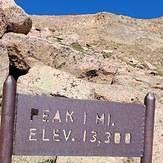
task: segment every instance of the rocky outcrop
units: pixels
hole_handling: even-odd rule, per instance
[[[7,49],[5,45],[3,44],[1,40],[0,41],[0,73],[1,71],[0,79],[0,83],[2,83],[6,78],[8,74],[9,68],[8,69],[9,65],[9,61]]]
[[[7,22],[6,18],[2,9],[0,9],[0,39],[6,31],[7,27]]]
[[[6,32],[13,32],[17,33],[28,34],[28,33],[30,30],[32,26],[32,21],[30,17],[25,13],[23,9],[22,9],[18,6],[15,4],[14,0],[1,0],[0,3],[0,8],[2,8],[4,12],[4,14],[7,20],[7,27]]]
[[[9,62],[7,50],[6,46],[1,42],[1,39],[0,41],[0,75],[1,73],[0,78],[0,111],[1,109],[2,101],[1,97],[2,99],[2,91],[3,83],[5,80],[9,72]]]
[[[27,72],[31,67],[37,64],[43,64],[52,65],[55,61],[55,57],[59,54],[59,50],[56,46],[51,43],[46,41],[45,39],[41,39],[37,37],[31,37],[24,35],[12,33],[8,33],[3,36],[2,40],[6,45],[7,46],[10,59],[10,64],[16,67],[17,68]]]
[[[31,18],[19,7],[15,4],[14,0],[0,0],[0,39],[4,34],[6,32],[14,32],[18,33],[27,34],[31,28],[32,24]],[[9,73],[9,63],[8,50],[5,45],[4,42],[3,44],[1,39],[0,42],[0,70],[1,74],[0,79],[0,99],[2,96],[2,86],[4,81]],[[0,107],[1,105],[1,100],[0,102]]]
[[[32,26],[32,22],[30,17],[18,6],[16,4],[14,1],[15,0],[0,0],[0,39],[4,34],[6,32],[14,32],[18,33],[27,34],[31,28]],[[0,87],[2,87],[2,83],[5,79],[7,76],[9,72],[9,59],[8,52],[9,48],[6,48],[6,47],[5,43],[2,43],[2,38],[0,41],[0,70],[1,74],[0,79]],[[11,62],[11,59],[10,60]]]
[[[7,45],[10,60],[10,64],[18,69],[19,69],[26,72],[32,67],[36,65],[46,65],[50,66],[54,68],[61,69],[65,71],[75,75],[81,78],[87,79],[94,80],[98,78],[99,82],[108,81],[106,82],[111,83],[114,76],[117,72],[119,67],[119,62],[112,60],[110,60],[104,59],[103,55],[99,53],[99,54],[93,56],[87,55],[83,52],[76,51],[70,47],[65,45],[61,45],[57,43],[50,41],[48,41],[42,38],[22,35],[20,34],[10,33],[8,33],[3,36],[2,41]]]
[[[26,86],[26,88],[22,90],[18,88],[21,93],[25,93],[30,94],[30,92],[27,88],[33,88],[37,88],[38,91],[34,92],[38,94],[39,94],[40,90],[42,90],[41,92],[50,96],[63,96],[68,98],[85,99],[92,99],[110,101],[133,102],[142,103],[143,101],[143,96],[140,92],[136,91],[133,95],[133,88],[128,86],[114,85],[113,86],[104,84],[92,83],[85,80],[80,79],[66,72],[61,71],[47,66],[35,66],[29,70],[28,74],[19,78],[18,82],[20,85]]]

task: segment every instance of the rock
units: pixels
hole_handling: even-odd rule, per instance
[[[41,31],[40,36],[43,38],[47,38],[53,36],[53,32],[48,28],[45,28]]]
[[[7,22],[6,18],[4,14],[4,12],[1,8],[0,11],[0,39],[6,31],[7,27]]]
[[[141,73],[141,71],[137,72],[133,72],[135,73],[126,75],[124,74],[120,75],[116,75],[113,80],[113,82],[112,84],[125,86],[129,85],[135,89],[144,93],[145,94],[149,93],[147,92],[151,92],[155,93],[156,96],[158,101],[161,103],[163,103],[162,101],[163,93],[163,81],[162,77],[157,76],[147,75],[147,71],[146,73]]]
[[[74,50],[67,46],[59,45],[56,43],[49,41],[46,40],[42,38],[35,37],[12,33],[8,33],[4,35],[2,39],[4,43],[5,43],[7,47],[9,52],[10,64],[19,69],[23,71],[28,72],[29,69],[37,64],[38,65],[46,65],[50,66],[54,68],[61,69],[71,73],[77,76],[78,77],[88,79],[92,81],[95,81],[103,83],[103,82],[110,83],[111,83],[113,78],[117,71],[119,66],[119,63],[111,60],[110,61],[106,59],[104,61],[104,58],[100,59],[95,57],[95,56],[84,55],[83,53],[74,51]],[[91,70],[97,71],[97,73],[96,78],[92,78],[96,76],[88,75],[88,73]]]
[[[144,61],[143,66],[149,70],[156,70],[157,68],[150,63],[146,61]]]
[[[108,53],[112,54],[113,52],[113,50],[103,50],[102,53]]]
[[[51,156],[13,156],[12,163],[26,163],[24,162],[28,163],[26,162],[31,163],[56,163],[56,161],[57,157],[55,156],[51,157],[53,156],[49,157]]]
[[[129,158],[113,157],[90,157],[92,156],[86,157],[66,157],[61,156],[57,157],[57,163],[140,163],[140,159],[138,158]]]
[[[2,42],[0,39],[0,62],[1,60],[0,66],[0,70],[1,74],[0,77],[0,81],[1,85],[0,86],[2,86],[2,84],[6,78],[8,74],[9,69],[9,65],[8,52],[6,47]]]
[[[139,62],[133,58],[132,57],[129,61],[130,64],[133,65],[133,66],[138,64]]]
[[[0,63],[1,61],[0,66],[0,74],[1,72],[0,79],[0,109],[1,111],[2,101],[1,97],[2,99],[2,94],[3,84],[5,80],[8,75],[9,71],[9,62],[7,49],[5,45],[1,42],[1,39],[0,42]]]
[[[56,66],[55,65],[55,57],[58,55],[59,51],[56,46],[55,46],[47,41],[36,37],[29,37],[25,35],[12,33],[6,33],[2,39],[2,40],[6,45],[8,49],[10,61],[10,64],[18,69],[19,69],[26,72],[33,66],[37,64],[37,65],[41,65],[45,64],[53,66],[52,65]]]
[[[25,13],[23,9],[22,9],[18,6],[16,4],[14,1],[15,0],[4,0],[0,2],[0,8],[2,8],[4,12],[6,18],[8,22],[7,27],[7,32],[13,32],[17,33],[28,34],[28,33],[30,30],[32,26],[32,21],[30,17]]]
[[[84,99],[92,99],[110,101],[131,102],[133,102],[142,103],[144,99],[143,95],[139,92],[136,91],[135,90],[133,94],[133,88],[126,86],[110,85],[93,83],[83,80],[79,79],[72,75],[63,71],[58,70],[47,66],[35,66],[29,70],[28,74],[20,77],[18,81],[18,90],[22,93],[24,93],[33,94],[32,89],[36,90],[35,94],[39,94],[41,93],[46,95],[57,96],[64,96],[69,98]],[[24,89],[20,89],[22,84]],[[24,88],[26,87],[27,89]]]

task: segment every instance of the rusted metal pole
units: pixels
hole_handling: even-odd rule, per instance
[[[145,98],[144,103],[146,105],[145,122],[145,131],[144,148],[144,154],[142,158],[141,159],[141,163],[152,163],[152,158],[153,142],[153,138],[154,124],[155,108],[155,97],[153,93],[148,93]]]
[[[3,89],[2,106],[2,112],[0,136],[0,163],[11,163],[12,161],[12,156],[13,138],[14,121],[15,109],[16,91],[16,82],[13,76],[8,76],[5,82],[4,83]]]

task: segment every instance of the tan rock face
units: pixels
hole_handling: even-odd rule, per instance
[[[5,80],[8,74],[9,68],[9,62],[7,50],[6,46],[0,41],[0,73],[1,71],[0,80],[0,85],[1,87],[4,80]]]
[[[1,109],[2,101],[1,97],[2,99],[2,95],[3,83],[5,80],[9,72],[9,62],[7,50],[6,46],[1,42],[1,39],[0,41],[0,73],[1,71],[0,80],[0,111]]]
[[[0,2],[0,8],[2,8],[4,12],[6,18],[8,22],[7,31],[8,32],[13,32],[17,33],[28,34],[28,33],[30,30],[32,26],[32,21],[30,17],[18,6],[15,4],[14,0],[4,0]]]
[[[0,39],[6,31],[7,27],[7,22],[6,18],[2,9],[0,9]]]
[[[96,56],[85,55],[84,53],[77,51],[74,50],[70,47],[64,45],[60,45],[55,43],[51,41],[46,41],[45,39],[36,37],[28,36],[17,34],[12,33],[8,33],[3,36],[2,40],[6,45],[8,49],[10,61],[10,64],[18,69],[22,70],[26,72],[32,67],[36,65],[46,65],[50,66],[54,68],[61,69],[77,76],[84,79],[88,79],[92,81],[98,80],[98,82],[106,82],[111,83],[115,74],[116,74],[120,63],[112,60],[104,60],[104,58],[101,53]]]
[[[32,22],[29,16],[19,7],[15,4],[14,0],[1,0],[0,3],[0,39],[4,34],[6,32],[14,32],[18,33],[27,34],[31,28],[32,26]],[[0,80],[0,99],[2,96],[2,91],[3,83],[5,80],[9,72],[9,62],[8,51],[6,47],[2,42],[2,40],[0,40],[0,73],[1,71]],[[1,99],[0,101],[0,107],[1,105]],[[11,63],[10,65],[12,65]]]
[[[137,102],[138,103],[143,102],[143,98],[142,94],[136,91],[132,95],[133,89],[132,87],[128,87],[116,86],[117,85],[112,86],[110,85],[93,83],[79,79],[72,75],[68,73],[58,70],[52,68],[47,66],[34,66],[34,67],[30,69],[28,74],[24,76],[20,77],[18,83],[21,85],[27,86],[26,89],[22,90],[18,88],[20,91],[26,93],[31,93],[29,92],[27,88],[32,88],[37,88],[38,90],[38,94],[40,89],[41,90],[48,95],[60,96],[64,96],[69,98],[86,99],[93,99],[109,101],[133,102]]]
[[[41,64],[54,65],[55,67],[55,64],[52,64],[55,62],[55,58],[58,54],[59,53],[59,49],[54,45],[51,43],[50,43],[45,40],[39,38],[29,37],[25,35],[18,34],[12,33],[8,33],[3,36],[2,40],[6,45],[7,46],[10,60],[10,64],[16,67],[16,68],[27,72],[29,69],[31,67],[37,64]]]

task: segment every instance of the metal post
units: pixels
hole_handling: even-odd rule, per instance
[[[144,148],[144,154],[142,158],[141,159],[141,163],[152,163],[152,158],[153,142],[153,138],[154,124],[155,108],[155,97],[153,93],[148,93],[145,98],[144,103],[146,105],[145,122],[145,127]]]
[[[11,163],[12,161],[12,156],[13,138],[14,121],[15,109],[16,91],[16,82],[13,76],[8,76],[5,82],[4,81],[3,91],[2,108],[1,129],[0,127],[0,163]]]

